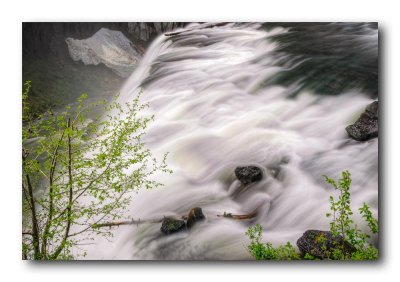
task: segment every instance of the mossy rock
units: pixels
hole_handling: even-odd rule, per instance
[[[349,255],[355,251],[355,250],[348,242],[344,241],[342,236],[333,236],[332,232],[328,231],[312,230],[307,230],[297,241],[297,245],[303,257],[308,254],[316,258],[323,259],[328,259],[333,258],[334,252],[337,248],[347,255]]]
[[[185,230],[186,230],[186,225],[185,221],[171,218],[164,218],[163,222],[162,220],[161,232],[166,235],[172,234],[178,232]]]

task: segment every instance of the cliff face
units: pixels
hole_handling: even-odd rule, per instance
[[[22,46],[24,58],[28,56],[44,57],[53,56],[60,58],[68,58],[68,50],[64,40],[69,37],[76,39],[84,39],[90,37],[102,28],[105,28],[122,32],[125,36],[135,44],[141,46],[146,45],[159,34],[165,32],[172,30],[176,28],[185,26],[188,23],[176,22],[167,22],[169,23],[157,22],[154,23],[150,22],[141,23],[133,22],[120,22],[122,23],[100,22],[90,23],[84,22],[80,23],[76,22],[67,22],[63,23],[55,22],[25,22],[22,26],[23,35]]]
[[[107,98],[116,93],[125,80],[103,64],[107,61],[101,61],[96,65],[85,65],[80,61],[75,61],[71,58],[66,41],[67,37],[76,40],[83,40],[91,37],[102,28],[119,32],[125,37],[132,42],[135,49],[142,53],[150,43],[158,34],[172,30],[179,27],[183,27],[187,23],[112,23],[104,22],[88,23],[68,22],[64,23],[54,22],[37,22],[31,23],[27,22],[22,24],[22,49],[23,61],[22,82],[32,80],[31,101],[33,109],[40,112],[48,108],[57,106],[74,101],[79,95],[85,92],[91,97]],[[128,71],[123,71],[123,76],[129,76]]]
[[[23,60],[28,59],[31,57],[42,58],[55,57],[59,59],[69,59],[69,55],[65,39],[69,37],[80,39],[84,39],[91,36],[103,27],[111,29],[118,30],[122,32],[127,30],[127,23],[65,23],[27,22],[22,24],[22,30],[23,36],[22,40]]]

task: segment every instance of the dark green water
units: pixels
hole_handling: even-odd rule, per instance
[[[268,30],[278,27],[284,27],[288,32],[276,35],[270,38],[277,44],[275,65],[283,67],[284,71],[266,81],[265,84],[298,85],[294,95],[303,90],[311,90],[317,94],[328,95],[334,95],[353,90],[357,90],[367,94],[374,98],[378,98],[378,42],[375,37],[378,30],[378,23],[264,23],[263,28]]]

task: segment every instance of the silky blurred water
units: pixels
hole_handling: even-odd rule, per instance
[[[155,121],[150,125],[144,142],[158,158],[169,151],[168,165],[175,172],[171,175],[159,174],[155,177],[166,186],[141,192],[135,195],[127,215],[135,219],[149,219],[185,215],[192,207],[201,206],[207,219],[195,225],[190,231],[164,237],[160,231],[160,224],[145,223],[138,226],[122,226],[116,229],[112,244],[100,238],[88,250],[88,259],[118,259],[195,260],[212,259],[235,260],[252,259],[246,250],[248,240],[244,234],[249,226],[259,223],[264,227],[264,240],[280,245],[289,241],[293,244],[308,229],[329,229],[329,220],[324,216],[329,210],[328,197],[335,194],[332,187],[325,183],[322,174],[338,179],[344,169],[352,173],[352,205],[354,211],[364,202],[368,203],[377,217],[378,209],[378,138],[363,143],[349,139],[344,127],[354,122],[372,100],[362,88],[351,87],[339,95],[327,96],[307,88],[301,89],[294,83],[289,85],[265,83],[288,69],[277,63],[278,42],[271,39],[275,36],[287,33],[289,28],[274,27],[267,30],[256,24],[232,24],[211,28],[199,28],[192,24],[193,29],[171,37],[162,35],[153,42],[137,68],[122,88],[120,96],[121,102],[130,101],[143,89],[142,102],[149,102],[148,114],[155,113]],[[262,181],[252,184],[244,192],[234,176],[235,166],[256,165],[263,169],[264,175]],[[252,220],[238,221],[216,216],[223,213],[246,214],[258,210],[257,217]],[[363,229],[367,228],[356,214],[356,223]],[[377,43],[377,35],[369,34],[367,39]]]

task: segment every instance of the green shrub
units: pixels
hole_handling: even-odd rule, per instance
[[[346,252],[344,246],[337,246],[334,255],[333,259],[345,260],[349,259],[354,260],[370,260],[378,258],[378,249],[376,248],[369,242],[370,236],[359,229],[352,219],[353,213],[350,205],[351,201],[350,186],[352,181],[350,172],[346,170],[342,172],[342,178],[336,182],[332,179],[326,176],[324,176],[327,183],[331,184],[334,188],[340,192],[338,199],[334,199],[331,195],[329,199],[331,212],[325,215],[333,220],[330,223],[330,230],[334,236],[341,236],[344,238],[343,243],[347,242],[353,247],[355,251],[351,253]],[[360,214],[365,220],[371,232],[374,234],[378,234],[378,220],[374,218],[367,203],[363,203],[362,207],[358,209]]]
[[[324,175],[325,180],[340,192],[339,196],[336,200],[333,196],[329,196],[330,208],[331,212],[326,214],[327,217],[332,218],[330,225],[330,231],[333,237],[341,237],[344,239],[337,241],[342,243],[329,248],[325,247],[324,252],[326,251],[326,257],[335,260],[373,260],[378,259],[379,254],[378,250],[373,244],[369,242],[370,236],[359,229],[352,219],[353,213],[350,206],[351,200],[350,188],[351,182],[351,174],[347,171],[342,171],[342,178],[336,181]],[[250,242],[247,247],[252,256],[257,260],[296,260],[302,257],[288,241],[285,245],[275,247],[269,242],[265,243],[261,242],[263,229],[259,223],[253,227],[249,227],[245,234],[249,237]],[[360,214],[365,220],[372,234],[378,234],[378,220],[374,218],[372,213],[368,205],[365,202],[359,210]],[[306,253],[302,259],[311,260],[319,259],[310,254]],[[349,245],[352,251],[349,253]],[[325,238],[321,238],[320,242]]]
[[[278,248],[273,247],[271,243],[261,243],[262,235],[262,228],[260,224],[256,224],[254,227],[250,227],[245,234],[250,238],[251,242],[248,246],[248,250],[253,256],[257,260],[296,260],[300,259],[300,255],[296,251],[294,247],[288,242],[284,245],[277,247]]]

